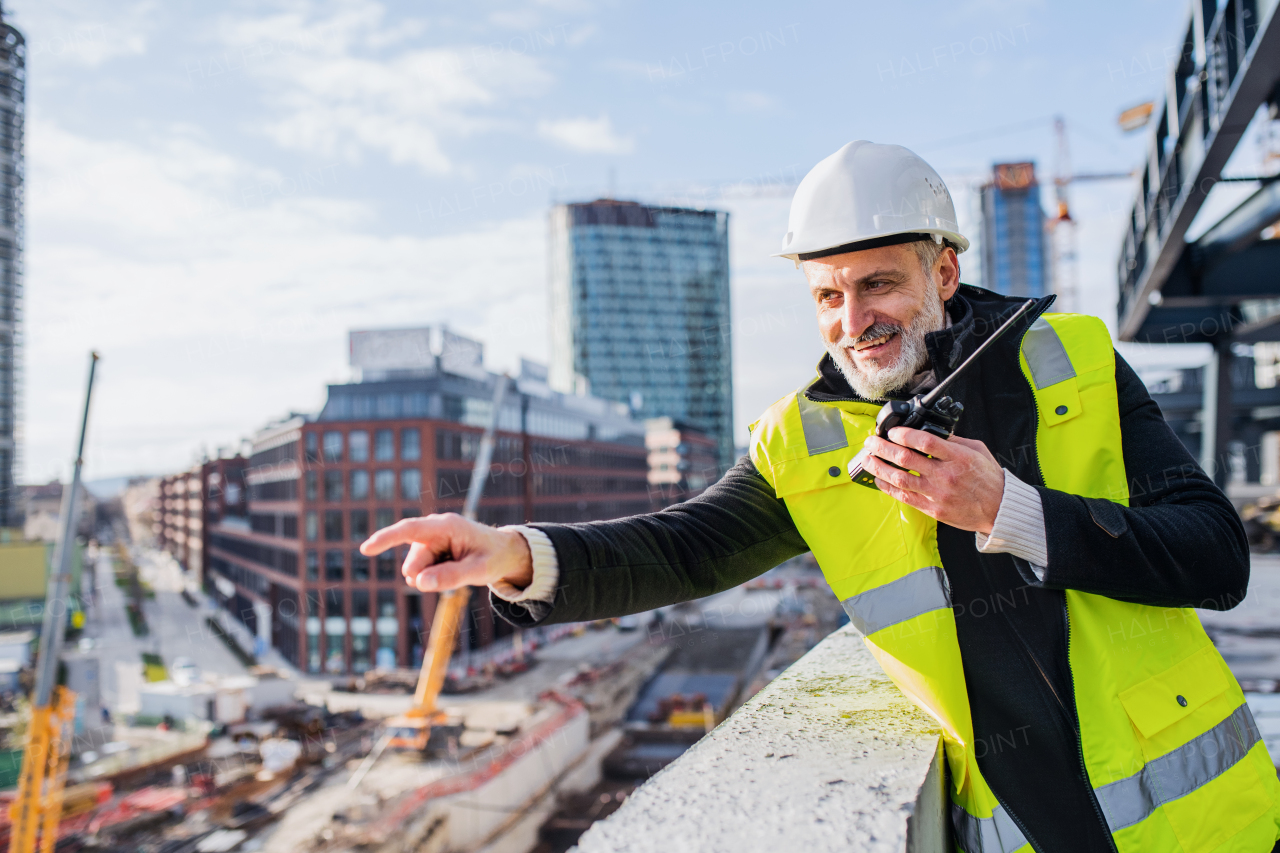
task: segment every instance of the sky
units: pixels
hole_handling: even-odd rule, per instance
[[[1032,159],[1046,178],[1055,166],[1054,115],[1064,117],[1073,172],[1128,172],[1141,162],[1148,136],[1118,130],[1120,110],[1160,95],[1188,13],[1185,2],[1142,0],[1120,3],[983,0],[926,3],[561,0],[408,3],[359,0],[195,3],[176,0],[11,0],[4,11],[28,44],[23,483],[68,475],[90,348],[102,353],[86,459],[87,478],[171,472],[240,441],[273,419],[322,407],[327,383],[347,381],[347,330],[441,323],[484,342],[490,370],[547,358],[547,216],[550,205],[605,195],[729,210],[736,432],[809,376],[821,350],[803,277],[789,262],[773,258],[786,228],[789,192],[778,190],[853,138],[904,144],[929,160],[947,181],[970,230],[973,189],[995,162]],[[1115,321],[1115,260],[1135,189],[1123,180],[1073,185],[1072,204],[1079,227],[1081,310]],[[977,260],[961,256],[965,281]]]

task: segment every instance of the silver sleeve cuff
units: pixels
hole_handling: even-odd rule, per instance
[[[1047,539],[1043,508],[1040,496],[1036,489],[1022,482],[1009,469],[1004,469],[1004,489],[1000,506],[990,535],[975,533],[977,549],[982,553],[1007,553],[1030,562],[1038,577],[1043,575],[1043,570],[1048,564]]]
[[[532,556],[533,580],[526,588],[520,589],[505,581],[499,580],[489,585],[490,590],[498,597],[512,603],[539,602],[552,603],[558,581],[558,560],[555,549],[549,538],[542,531],[522,525],[511,525],[501,529],[517,531],[525,538]]]

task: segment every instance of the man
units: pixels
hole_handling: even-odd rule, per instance
[[[411,542],[403,572],[422,592],[488,583],[496,611],[518,626],[616,616],[717,593],[810,549],[885,673],[943,725],[957,844],[963,851],[1266,851],[1275,843],[1280,786],[1240,689],[1189,607],[1228,609],[1244,598],[1248,577],[1247,543],[1234,509],[1181,446],[1133,370],[1113,351],[1106,328],[1096,318],[1045,313],[1053,297],[1042,299],[948,388],[967,407],[950,441],[902,427],[875,438],[874,418],[884,400],[920,394],[947,376],[1023,302],[960,284],[957,254],[967,249],[946,187],[931,167],[905,148],[854,141],[815,167],[797,189],[781,256],[795,260],[809,282],[826,351],[815,378],[774,405],[752,427],[752,452],[700,497],[656,513],[608,522],[491,529],[448,515],[406,520],[375,534],[361,549],[370,554]],[[878,490],[851,483],[846,466],[863,445]]]

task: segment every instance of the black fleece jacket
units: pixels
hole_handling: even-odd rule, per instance
[[[1049,563],[1039,578],[1026,562],[1005,554],[979,554],[973,533],[938,524],[938,544],[950,586],[982,773],[1037,851],[1111,850],[1112,844],[1080,757],[1073,686],[1067,654],[1066,588],[1149,605],[1229,609],[1244,599],[1249,571],[1247,541],[1236,511],[1176,438],[1135,372],[1116,354],[1116,374],[1124,458],[1131,496],[1128,508],[1104,499],[1088,499],[1045,488],[1035,449],[1037,408],[1016,361],[1023,330],[1053,301],[1049,296],[952,385],[952,395],[967,406],[956,434],[983,441],[1005,468],[1040,492],[1046,524]],[[540,615],[492,596],[496,612],[517,626],[594,619],[635,613],[724,591],[808,549],[786,507],[746,456],[717,483],[696,498],[658,512],[611,521],[569,525],[535,524],[555,545],[561,575],[550,612]],[[932,363],[941,380],[1022,302],[964,285],[947,306],[953,325],[926,338]],[[827,356],[805,394],[817,401],[855,398],[851,389]]]

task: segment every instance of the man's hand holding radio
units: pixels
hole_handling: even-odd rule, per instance
[[[1004,471],[982,442],[955,436],[946,441],[920,430],[897,427],[890,431],[890,442],[873,435],[864,444],[872,453],[865,463],[866,470],[875,476],[879,489],[894,498],[919,510],[941,522],[960,529],[989,535],[996,519],[1004,493]],[[886,460],[909,470],[900,470],[888,464]]]

